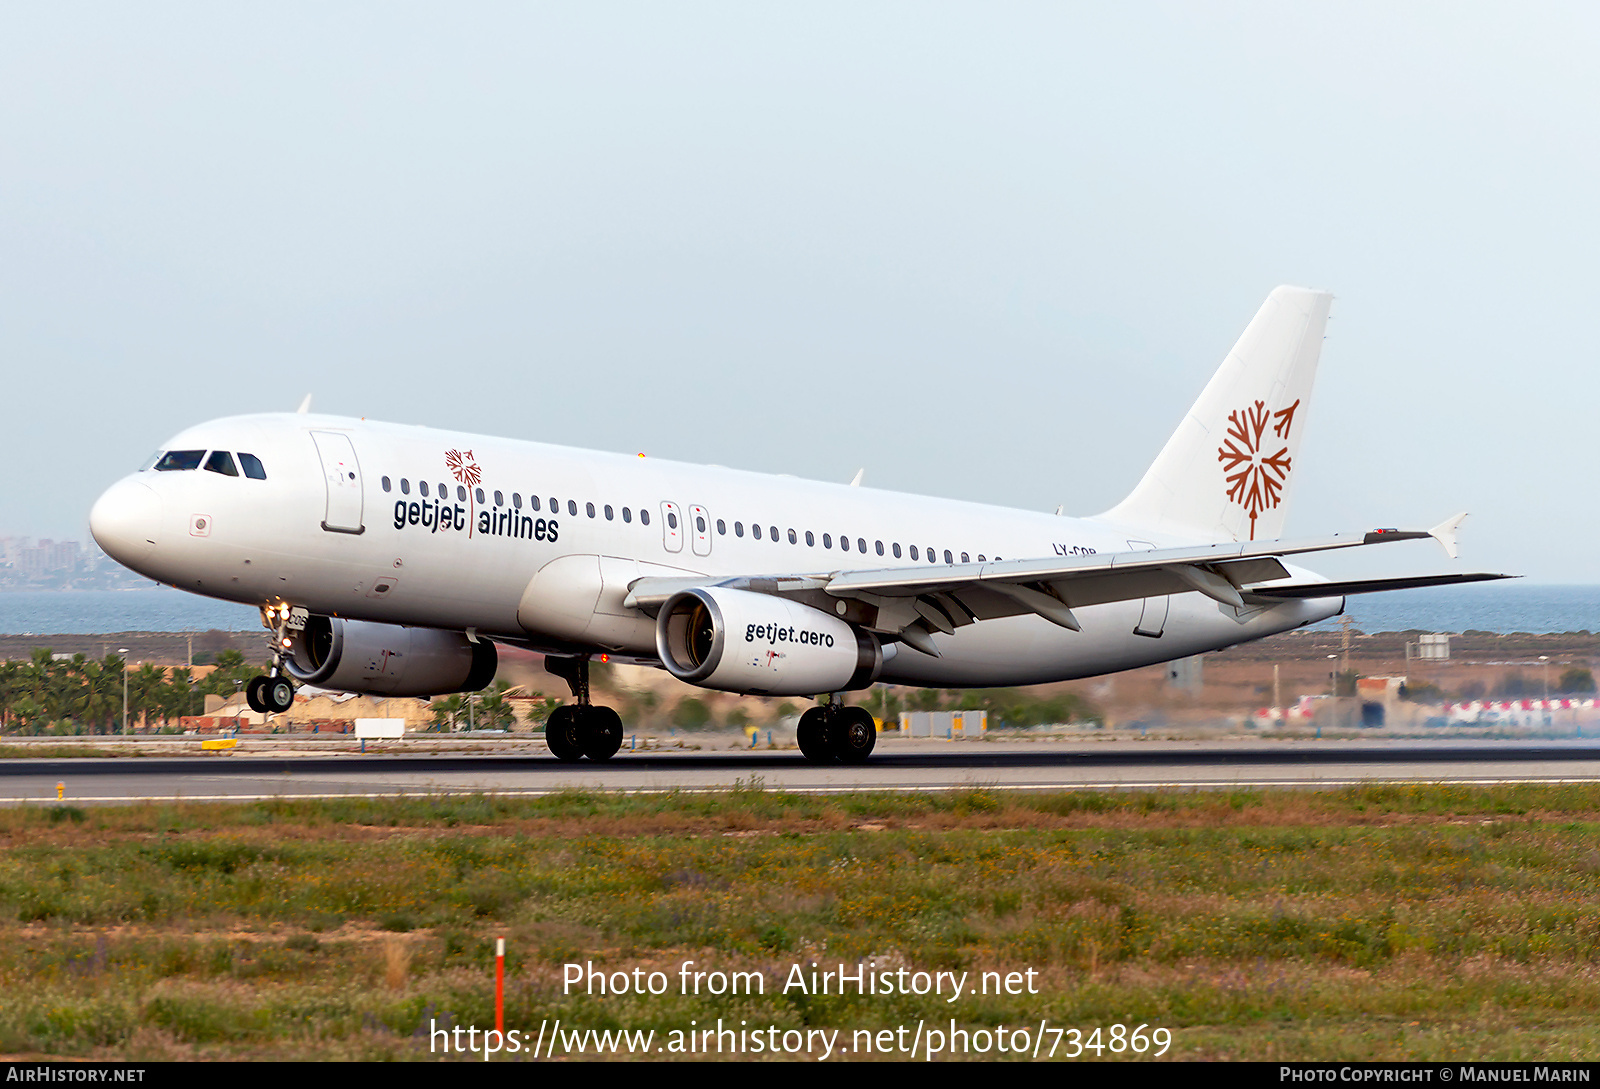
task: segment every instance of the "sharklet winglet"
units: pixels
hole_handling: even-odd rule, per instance
[[[1429,530],[1429,535],[1438,541],[1452,560],[1458,558],[1457,532],[1460,525],[1468,515],[1468,512],[1460,512]]]

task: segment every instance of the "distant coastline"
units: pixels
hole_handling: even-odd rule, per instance
[[[1455,632],[1468,631],[1549,633],[1600,631],[1600,586],[1545,586],[1504,583],[1397,592],[1349,598],[1346,606],[1358,629],[1366,632],[1415,630]],[[174,589],[150,584],[132,589],[12,590],[0,592],[0,634],[17,635],[72,632],[86,634],[125,632],[259,631],[259,614],[253,607],[209,599]],[[1330,621],[1316,627],[1332,627],[1336,622]]]

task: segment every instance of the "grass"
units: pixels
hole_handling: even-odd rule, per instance
[[[114,1058],[427,1058],[429,1024],[492,1025],[492,937],[507,936],[507,1027],[536,1033],[546,1019],[583,1027],[669,1030],[724,1020],[792,1028],[877,1029],[954,1020],[970,1028],[1048,1022],[1062,1028],[1145,1023],[1174,1030],[1171,1058],[1320,1059],[1583,1059],[1600,1045],[1600,786],[1373,786],[1334,792],[1019,795],[979,788],[941,794],[805,796],[766,791],[757,780],[723,794],[635,795],[577,792],[537,799],[454,797],[0,810],[0,1050],[9,1055]],[[958,972],[1035,970],[1038,994],[941,996],[781,993],[793,965]],[[673,985],[664,996],[564,994],[561,966],[575,961],[609,972],[662,971]],[[759,973],[763,995],[679,995],[679,965],[692,959],[700,970]]]

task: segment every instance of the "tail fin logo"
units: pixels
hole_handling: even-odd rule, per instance
[[[1269,413],[1264,401],[1256,400],[1253,405],[1230,413],[1226,439],[1218,449],[1218,459],[1222,466],[1227,485],[1226,497],[1246,509],[1251,524],[1250,539],[1254,540],[1256,521],[1261,512],[1278,507],[1292,466],[1288,443],[1294,415],[1300,404],[1298,399],[1287,408]],[[1273,438],[1267,435],[1269,423]]]

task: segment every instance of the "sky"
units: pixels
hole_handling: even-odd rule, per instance
[[[1287,527],[1289,535],[1432,524],[1467,509],[1460,565],[1552,583],[1597,583],[1595,292],[1600,283],[1599,7],[1534,4],[808,4],[4,4],[0,14],[0,534],[87,538],[87,512],[97,494],[185,425],[241,412],[291,410],[310,391],[316,410],[818,478],[935,495],[1086,515],[1108,508],[1131,489],[1262,301],[1280,282],[1330,289],[1336,297]],[[1399,546],[1383,570],[1451,570],[1429,544]]]

